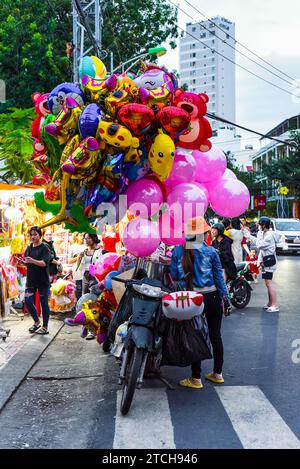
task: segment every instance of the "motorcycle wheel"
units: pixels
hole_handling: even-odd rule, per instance
[[[242,309],[246,307],[250,301],[251,297],[251,291],[249,287],[247,282],[244,280],[233,281],[231,288],[231,292],[233,295],[231,299],[231,304],[238,309]]]
[[[123,386],[122,395],[121,406],[120,408],[122,415],[126,415],[130,408],[132,402],[136,387],[137,381],[139,376],[143,358],[144,353],[143,349],[139,349],[134,347],[130,357],[129,362],[127,366],[126,375]]]

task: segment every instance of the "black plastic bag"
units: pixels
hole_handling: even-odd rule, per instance
[[[212,358],[211,347],[208,332],[207,322],[204,316],[201,315],[189,320],[179,322],[173,319],[169,319],[163,337],[163,342],[162,365],[186,367],[198,361]]]
[[[130,290],[126,289],[121,299],[117,309],[114,314],[110,323],[108,330],[108,337],[111,342],[114,342],[115,338],[115,334],[118,327],[129,319],[132,314],[132,302],[133,294]]]

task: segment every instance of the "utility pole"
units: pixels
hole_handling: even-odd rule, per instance
[[[82,58],[90,53],[100,58],[102,54],[101,47],[102,38],[101,34],[102,20],[101,4],[103,0],[72,0],[73,28],[73,81],[79,81],[79,73],[78,73],[80,61]]]

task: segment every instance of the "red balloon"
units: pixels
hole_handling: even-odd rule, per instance
[[[134,103],[131,103],[126,105],[122,106],[118,113],[118,117],[119,121],[129,129],[134,136],[140,135],[143,130],[147,128],[151,124],[155,117],[153,110],[146,105]]]
[[[185,110],[173,106],[169,106],[164,108],[158,112],[157,117],[156,115],[158,121],[163,128],[171,138],[177,137],[187,129],[189,125],[190,121],[190,116]]]

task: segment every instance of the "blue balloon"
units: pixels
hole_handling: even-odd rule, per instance
[[[81,108],[85,103],[85,96],[78,83],[62,83],[54,88],[51,92],[48,98],[48,107],[52,114],[57,115],[63,109],[65,100],[67,96],[72,97],[78,104]]]
[[[96,137],[97,128],[100,120],[104,119],[105,116],[98,105],[93,103],[87,106],[83,111],[80,116],[79,121],[79,129],[81,134],[83,138],[91,136]]]
[[[108,289],[112,289],[112,285],[111,280],[114,276],[115,277],[121,273],[118,271],[113,271],[108,274],[107,275],[105,279],[105,287]]]

